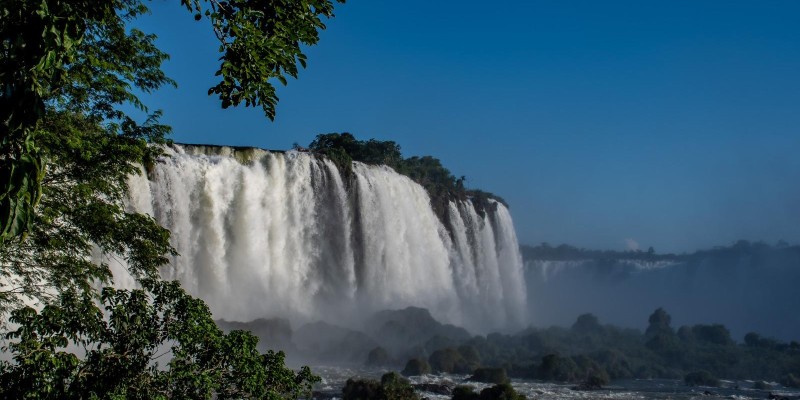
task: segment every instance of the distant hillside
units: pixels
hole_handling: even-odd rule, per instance
[[[653,251],[607,251],[582,249],[567,245],[521,246],[525,269],[532,320],[537,326],[569,325],[579,313],[592,312],[602,319],[618,325],[642,328],[641,323],[651,310],[658,307],[665,307],[679,323],[720,322],[730,327],[734,335],[740,338],[749,331],[758,331],[786,340],[800,339],[800,314],[796,311],[800,302],[800,246],[780,243],[774,245],[758,242],[739,241],[733,244],[685,254],[660,254]]]

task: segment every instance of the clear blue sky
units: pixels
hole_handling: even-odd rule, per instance
[[[660,251],[687,251],[742,239],[800,243],[800,1],[411,1],[352,0],[339,6],[317,46],[308,49],[309,67],[281,89],[276,122],[269,122],[258,109],[223,110],[205,91],[214,83],[217,46],[207,23],[198,23],[173,0],[157,0],[150,4],[154,13],[137,24],[159,36],[159,46],[173,56],[164,68],[180,88],[162,90],[147,100],[151,107],[163,109],[176,141],[254,146],[284,150],[296,142],[306,145],[319,133],[350,131],[358,137],[398,141],[406,155],[436,155],[456,176],[467,175],[467,185],[495,192],[509,201],[521,243],[564,242],[586,247],[624,249],[627,238]]]

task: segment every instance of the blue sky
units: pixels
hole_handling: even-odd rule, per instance
[[[166,113],[163,121],[174,126],[173,139],[181,142],[246,145],[278,149],[309,143],[317,133],[349,131],[358,137],[398,141],[405,155],[436,155],[456,176],[466,175],[468,185],[497,193],[509,201],[521,243],[568,243],[591,248],[625,249],[632,242],[661,251],[689,251],[741,239],[800,242],[800,29],[800,1],[502,1],[352,1],[339,6],[317,46],[308,49],[309,67],[280,91],[276,121],[269,122],[259,109],[220,109],[217,99],[205,95],[214,82],[217,46],[207,23],[198,23],[173,0],[151,2],[152,14],[137,23],[140,27],[159,36],[158,45],[173,56],[164,69],[179,83],[179,89],[164,89],[147,98],[147,104]]]

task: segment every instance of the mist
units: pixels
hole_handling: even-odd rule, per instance
[[[655,309],[662,307],[671,314],[674,326],[719,323],[728,327],[734,339],[741,341],[745,333],[752,332],[782,340],[797,340],[800,336],[800,315],[797,311],[800,295],[796,286],[800,279],[800,246],[790,246],[784,242],[776,245],[740,241],[733,244],[681,255],[638,252],[587,251],[569,247],[523,246],[531,322],[537,326],[570,326],[579,314],[592,313],[604,323],[643,330],[647,327],[648,317]]]

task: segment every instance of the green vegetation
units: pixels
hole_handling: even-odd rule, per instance
[[[389,166],[399,173],[407,176],[425,188],[431,199],[432,206],[442,221],[447,221],[448,203],[453,200],[472,201],[479,213],[483,214],[487,210],[492,210],[494,206],[490,199],[507,205],[502,198],[487,192],[466,189],[464,185],[465,177],[457,178],[434,157],[428,156],[403,158],[399,145],[393,141],[382,141],[371,139],[366,141],[357,140],[351,133],[339,133],[319,134],[309,145],[309,150],[327,157],[347,176],[352,176],[352,162],[356,161],[368,164]]]
[[[517,393],[509,383],[502,383],[494,386],[483,389],[479,394],[474,392],[474,387],[466,385],[457,386],[453,391],[453,400],[524,400],[525,396]]]
[[[284,367],[284,354],[270,351],[261,355],[256,348],[258,339],[246,331],[234,331],[226,335],[216,326],[206,305],[200,300],[186,295],[176,282],[147,282],[148,290],[126,290],[103,289],[101,299],[105,313],[88,299],[74,292],[63,292],[58,302],[45,306],[39,313],[29,306],[13,311],[11,321],[20,325],[19,329],[8,336],[12,340],[9,349],[15,363],[0,363],[0,394],[4,398],[35,398],[58,399],[99,398],[156,399],[188,398],[252,399],[297,398],[310,392],[311,385],[318,380],[306,366],[297,373]],[[79,357],[65,349],[68,344],[85,350],[85,355]],[[162,363],[158,361],[166,354],[171,354]]]
[[[348,379],[345,386],[342,391],[343,400],[418,400],[419,398],[408,380],[395,372],[390,372],[383,375],[380,382],[370,379]]]
[[[434,371],[470,373],[485,375],[487,370],[478,368],[504,368],[509,377],[560,382],[574,382],[579,389],[597,389],[606,385],[612,379],[649,378],[683,379],[690,373],[705,371],[712,377],[732,379],[759,379],[782,382],[785,386],[798,385],[798,379],[792,374],[800,368],[800,346],[795,342],[785,343],[772,339],[764,339],[754,333],[748,335],[745,343],[737,344],[724,326],[719,324],[683,326],[676,331],[670,326],[671,318],[665,310],[659,308],[648,318],[649,325],[645,333],[634,329],[625,329],[603,324],[592,314],[580,315],[570,329],[555,327],[543,329],[529,328],[514,335],[491,334],[473,337],[457,348],[449,347],[435,350],[428,359]],[[466,363],[460,349],[472,348],[477,354],[478,364]],[[694,379],[699,375],[691,373],[690,378]]]
[[[127,212],[124,202],[128,175],[141,173],[138,165],[151,166],[160,154],[157,143],[166,143],[170,128],[159,123],[160,111],[150,112],[137,96],[175,83],[161,71],[161,63],[169,57],[155,46],[155,36],[130,27],[130,22],[149,11],[141,0],[16,0],[0,2],[0,85],[0,319],[11,316],[15,331],[3,332],[12,361],[0,364],[0,397],[56,399],[85,398],[296,398],[305,393],[316,378],[305,367],[298,374],[284,367],[283,353],[258,354],[256,337],[239,330],[222,335],[203,303],[185,294],[175,283],[159,282],[158,268],[175,254],[169,243],[169,233],[148,216]],[[218,2],[214,1],[180,0],[198,21],[207,17],[220,43],[219,82],[208,91],[220,97],[221,106],[261,106],[266,116],[273,119],[277,99],[270,78],[286,84],[286,76],[297,77],[298,65],[306,65],[301,46],[316,44],[323,18],[333,16],[332,0]],[[130,291],[96,288],[113,282],[109,262],[120,260],[142,289]],[[122,111],[128,104],[150,115],[141,123]],[[22,304],[40,304],[38,311]]]

